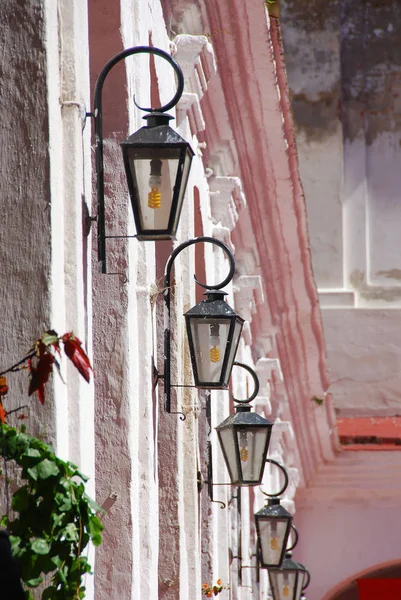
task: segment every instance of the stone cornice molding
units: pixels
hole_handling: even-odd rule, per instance
[[[324,337],[317,292],[312,271],[304,199],[298,171],[297,156],[278,20],[273,19],[268,28],[268,17],[263,3],[251,5],[240,0],[234,0],[230,3],[204,3],[219,68],[220,87],[224,92],[227,117],[209,114],[208,110],[216,109],[212,102],[203,106],[209,157],[218,153],[212,146],[219,136],[208,132],[208,122],[218,126],[228,139],[227,123],[229,123],[233,142],[231,146],[237,154],[235,161],[241,168],[241,181],[247,198],[253,243],[262,259],[259,264],[273,326],[279,330],[272,344],[280,359],[289,406],[289,414],[295,431],[304,480],[309,481],[324,458],[334,457],[329,425],[321,418],[318,426],[310,399],[315,395],[323,394],[328,386]],[[240,218],[233,233],[234,243],[242,235]]]
[[[198,95],[194,93],[184,92],[177,106],[177,122],[178,126],[188,116],[190,127],[192,132],[197,132],[205,130],[205,123],[202,112]]]
[[[283,450],[284,445],[283,442],[283,434],[287,434],[294,438],[294,434],[291,423],[288,421],[282,421],[279,419],[275,419],[274,424],[272,431],[270,444],[269,457],[282,463],[282,458],[275,458],[275,454],[280,457],[281,457]]]
[[[207,37],[203,35],[198,35],[180,34],[175,37],[172,42],[173,54],[174,58],[178,61],[182,69],[186,86],[190,86],[192,91],[202,97],[207,88],[208,81],[216,72],[216,63],[213,48]]]
[[[246,200],[244,195],[240,178],[236,177],[215,176],[209,179],[210,194],[212,217],[216,223],[220,223],[231,230],[233,230],[238,220],[240,211],[246,206]]]
[[[208,33],[218,64],[218,72],[200,102],[206,127],[201,139],[208,144],[203,154],[206,166],[213,168],[215,174],[239,174],[248,206],[232,230],[232,242],[229,233],[232,220],[227,228],[222,227],[213,234],[238,247],[238,261],[241,275],[261,275],[266,303],[253,316],[252,324],[253,344],[263,349],[271,344],[271,355],[279,357],[284,380],[282,392],[289,401],[285,416],[291,420],[296,436],[297,454],[302,481],[309,482],[323,461],[334,457],[335,448],[330,435],[329,416],[325,405],[318,417],[311,401],[312,396],[323,396],[329,385],[326,363],[325,344],[318,297],[312,270],[304,198],[298,170],[297,155],[278,19],[269,20],[265,5],[234,0],[230,2],[210,2],[195,0],[196,7],[203,20],[197,29]],[[185,0],[178,0],[178,7],[191,11]],[[190,92],[195,92],[199,82],[194,82]],[[222,169],[223,161],[232,166]],[[228,150],[222,159],[222,147]]]
[[[212,237],[213,237],[223,242],[228,246],[232,253],[235,253],[235,248],[231,239],[231,235],[229,229],[220,225],[214,225],[212,228]]]
[[[268,381],[272,382],[273,378],[272,373],[275,372],[279,380],[282,381],[283,377],[282,373],[279,359],[275,358],[261,358],[257,361],[255,369],[258,376],[261,381]]]
[[[298,487],[300,483],[300,474],[298,469],[294,467],[287,467],[287,471],[289,478],[289,483],[288,487],[286,491],[286,498],[293,500],[295,496]]]
[[[206,36],[200,35],[196,35],[180,34],[175,37],[171,44],[172,54],[181,66],[184,75],[185,85],[185,92],[181,98],[177,106],[177,119],[179,124],[187,115],[189,119],[191,129],[194,134],[205,129],[205,125],[200,104],[200,101],[207,89],[209,80],[216,72],[216,65],[213,48]]]
[[[264,294],[261,276],[257,275],[252,276],[248,275],[241,275],[235,279],[235,295],[236,305],[240,311],[243,318],[247,321],[252,322],[252,315],[257,311],[257,305],[263,304],[264,300]]]

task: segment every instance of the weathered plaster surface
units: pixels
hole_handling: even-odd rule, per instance
[[[397,310],[351,309],[327,309],[323,311],[324,324],[327,342],[328,359],[331,367],[331,380],[330,391],[335,397],[338,414],[343,416],[396,415],[401,414],[400,373],[401,350],[398,329],[399,315]]]
[[[51,212],[49,178],[48,121],[44,6],[37,2],[16,3],[6,0],[1,7],[0,37],[4,41],[0,66],[1,85],[0,89],[1,131],[0,157],[1,169],[0,201],[2,216],[0,247],[0,260],[2,272],[1,298],[2,318],[0,341],[2,366],[7,367],[21,357],[43,330],[51,325],[51,237],[50,230]],[[54,415],[49,389],[49,403],[41,410],[33,397],[30,419],[33,432],[47,433],[54,440]],[[9,402],[15,406],[21,405],[20,399],[25,396],[27,383],[25,373],[14,376],[10,388]]]
[[[102,504],[111,493],[117,494],[117,500],[104,519],[104,541],[96,555],[95,592],[99,600],[115,595],[121,597],[129,596],[132,584],[132,553],[128,549],[132,547],[132,520],[130,502],[131,470],[131,458],[129,445],[130,419],[129,397],[130,391],[127,378],[129,362],[126,313],[128,305],[128,283],[126,283],[127,251],[126,245],[119,243],[108,245],[110,270],[122,275],[101,276],[97,265],[96,240],[94,236],[93,243],[93,337],[96,405],[95,410],[95,434],[96,470],[98,474],[96,490],[98,502]],[[125,79],[123,68],[111,75],[104,94],[105,160],[107,193],[122,200],[122,205],[108,202],[109,214],[108,226],[123,233],[126,229],[128,210],[121,166],[118,162],[119,150],[117,143],[119,133],[123,137],[126,127],[126,106],[124,102],[114,111],[117,95],[113,95],[111,88],[120,85],[119,90],[124,90]],[[91,67],[91,87],[93,91],[96,77],[104,63],[114,54],[122,49],[120,33],[120,12],[114,2],[101,6],[93,2],[88,5]],[[114,178],[109,177],[114,170]]]
[[[392,309],[399,308],[401,299],[398,266],[400,251],[399,223],[401,216],[398,199],[400,184],[399,164],[401,151],[398,141],[401,121],[400,80],[400,42],[397,34],[400,16],[394,4],[386,2],[351,2],[347,0],[319,4],[319,19],[315,14],[318,4],[313,2],[310,10],[301,9],[292,1],[284,0],[282,17],[286,55],[296,123],[301,172],[305,187],[315,275],[326,307],[346,306],[362,308]],[[370,392],[361,383],[365,375],[357,370],[354,378],[360,382],[358,392],[334,394],[335,404],[342,410],[352,411],[353,406],[362,406]],[[344,349],[348,333],[341,328],[338,333],[326,323],[332,319],[328,314],[325,318],[328,345]],[[333,92],[334,81],[338,92],[338,108],[321,114],[315,102]],[[362,353],[366,360],[376,363],[373,349],[377,341],[382,348],[377,332],[372,339],[366,332],[363,346],[371,349],[371,353]],[[386,411],[395,399],[380,394],[374,409]],[[331,36],[331,57],[321,52],[323,37]],[[389,339],[386,357],[397,360],[393,342]],[[383,316],[382,310],[377,310],[374,331],[379,332]],[[365,332],[373,328],[362,326],[361,315],[355,317]],[[330,364],[332,369],[339,378],[338,364]],[[338,346],[338,340],[343,331],[344,343]],[[307,50],[303,43],[308,38]],[[373,312],[368,322],[375,319]]]
[[[1,329],[2,367],[6,367],[22,357],[44,330],[54,328],[61,334],[70,329],[81,339],[87,351],[91,354],[91,317],[87,247],[83,233],[83,202],[86,188],[90,197],[89,171],[90,155],[88,134],[82,135],[84,104],[88,97],[87,23],[86,6],[76,5],[66,12],[54,2],[46,0],[42,2],[2,2],[0,32],[2,40],[1,81],[1,137],[0,152],[1,172],[0,199],[3,217],[0,240],[0,259],[2,267],[2,300],[3,320]],[[30,399],[24,413],[28,414],[27,430],[52,444],[59,456],[72,460],[92,479],[86,488],[89,494],[94,495],[93,387],[82,381],[76,370],[62,360],[62,371],[65,383],[54,374],[46,385],[46,404],[40,407],[35,393]],[[10,391],[6,406],[7,410],[24,404],[27,392],[27,375],[25,371],[9,379]],[[93,597],[92,582],[88,575],[86,583],[88,599]]]

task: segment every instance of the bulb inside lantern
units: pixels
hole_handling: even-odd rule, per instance
[[[150,162],[150,166],[151,168],[149,180],[149,185],[151,189],[148,195],[148,207],[154,209],[161,208],[161,193],[160,189],[161,185],[161,177],[162,161],[159,159],[152,159]]]
[[[277,550],[279,549],[279,545],[277,535],[277,524],[274,522],[272,522],[271,527],[271,536],[270,546],[271,550]]]
[[[283,588],[282,593],[283,591],[283,597],[289,597],[290,595],[290,587],[288,581],[288,574],[284,573],[284,577]]]
[[[214,324],[210,326],[210,345],[209,356],[210,362],[215,363],[220,362],[221,358],[220,341],[219,328],[219,324]]]
[[[240,457],[241,461],[246,462],[248,461],[249,454],[248,445],[248,437],[246,432],[241,431],[239,435],[240,453]]]

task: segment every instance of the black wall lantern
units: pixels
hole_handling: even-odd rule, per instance
[[[274,494],[270,494],[261,490],[264,495],[268,497],[268,504],[254,515],[258,541],[259,555],[259,564],[260,568],[281,567],[286,553],[294,548],[298,541],[298,533],[292,522],[292,516],[280,503],[279,497],[284,493],[288,486],[289,481],[286,469],[280,463],[268,458],[266,462],[271,463],[279,468],[284,477],[284,482],[280,490]],[[291,547],[287,547],[291,529],[293,530],[295,537],[294,542]]]
[[[134,101],[138,108],[149,113],[144,117],[148,124],[133,134],[121,144],[128,185],[137,231],[137,239],[146,240],[175,239],[192,159],[194,154],[189,144],[169,126],[169,120],[174,118],[164,113],[176,105],[181,97],[184,85],[183,73],[177,62],[167,53],[160,49],[144,46],[137,46],[122,51],[109,60],[100,72],[96,83],[94,95],[94,112],[87,114],[95,119],[95,144],[98,215],[98,256],[102,272],[107,273],[106,254],[106,239],[117,237],[129,237],[106,235],[104,177],[103,129],[102,116],[102,92],[106,77],[112,68],[123,59],[136,54],[152,54],[163,58],[172,66],[177,76],[178,86],[174,98],[167,104],[158,108],[142,108]]]
[[[159,112],[146,115],[147,125],[133,134],[121,144],[130,195],[136,226],[138,240],[156,240],[175,239],[193,154],[192,148],[182,137],[169,126],[170,115],[165,115],[160,108]]]
[[[164,373],[160,375],[155,368],[155,383],[160,379],[164,380],[165,411],[172,414],[181,414],[181,419],[185,418],[184,414],[171,411],[171,387],[192,387],[171,382],[171,303],[172,269],[176,257],[186,248],[197,243],[210,243],[221,248],[227,256],[230,266],[229,274],[221,283],[214,285],[207,285],[199,282],[195,276],[196,283],[207,290],[208,299],[195,306],[185,314],[192,362],[195,387],[213,389],[226,389],[235,357],[244,320],[236,314],[223,299],[226,293],[219,291],[232,280],[235,270],[235,262],[232,253],[224,243],[211,237],[203,236],[186,241],[179,245],[171,254],[166,264],[164,279],[164,297],[167,316],[164,334]],[[191,315],[195,316],[196,326],[192,325]],[[205,361],[206,367],[201,363]]]
[[[269,498],[267,505],[255,514],[255,521],[260,552],[259,557],[259,563],[261,568],[279,567],[283,562],[288,540],[291,530],[292,520],[292,516],[280,503],[280,498]]]
[[[243,326],[244,321],[224,300],[226,293],[216,289],[210,289],[204,293],[208,297],[185,313],[186,324],[192,365],[196,387],[211,389],[226,389],[229,381]]]
[[[310,575],[308,571],[302,564],[297,562],[291,558],[291,553],[287,553],[281,568],[272,568],[268,570],[269,578],[273,600],[300,600],[304,591],[309,584],[310,580]]]
[[[263,476],[273,423],[256,413],[252,412],[249,403],[257,396],[259,389],[259,382],[255,372],[247,365],[237,362],[233,363],[247,370],[251,375],[256,385],[251,396],[244,400],[233,398],[234,402],[238,403],[235,414],[230,416],[217,426],[216,430],[232,485],[249,486],[260,485]]]

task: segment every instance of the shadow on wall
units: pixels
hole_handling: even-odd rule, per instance
[[[355,574],[342,582],[322,598],[322,600],[360,600],[358,593],[358,588],[357,579],[401,579],[401,560],[400,560],[380,564]],[[384,597],[379,600],[385,600]]]

